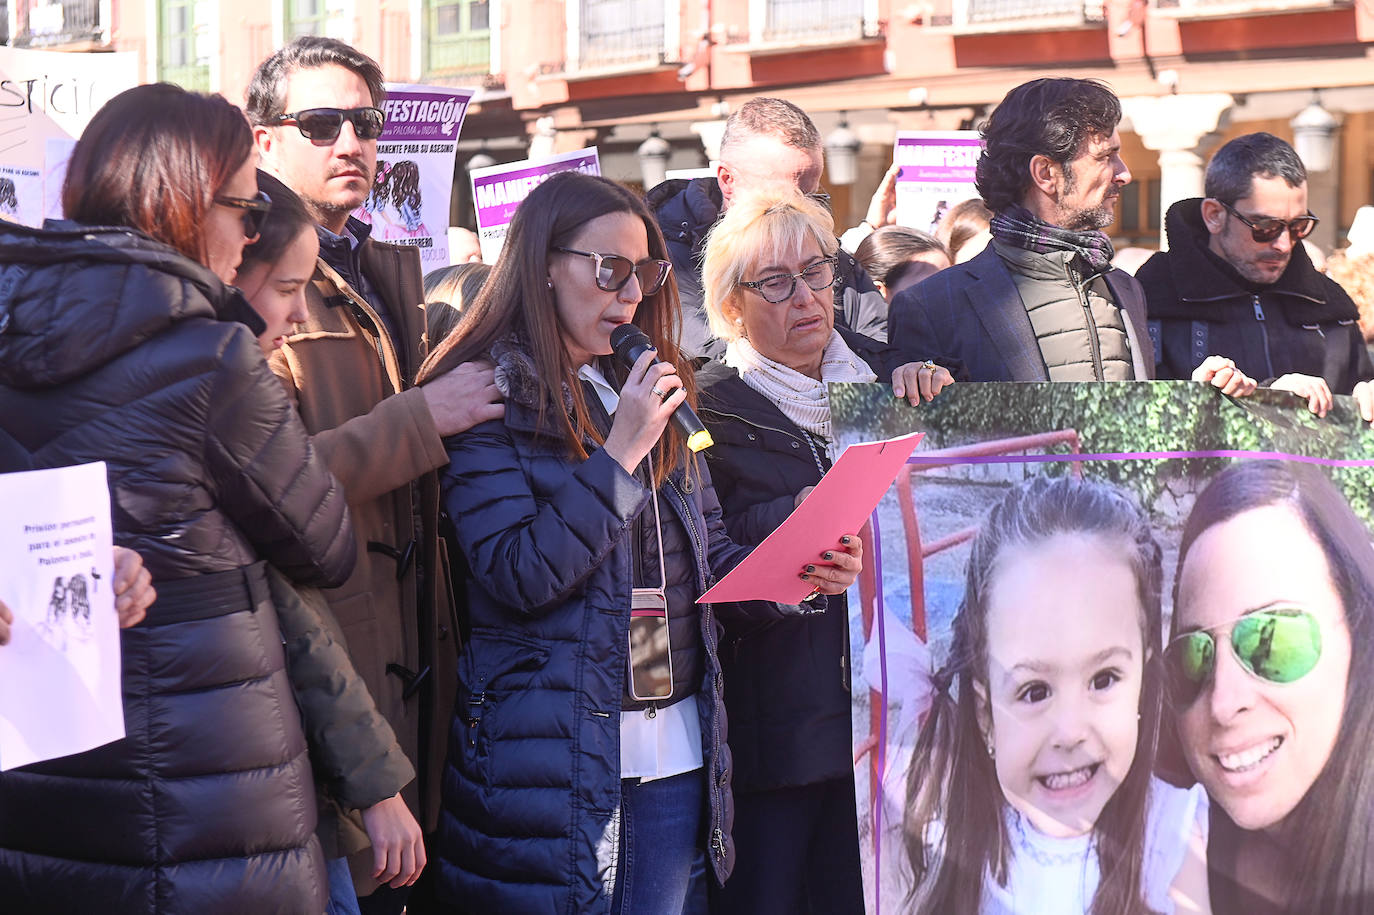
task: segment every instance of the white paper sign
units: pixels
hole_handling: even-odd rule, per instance
[[[10,644],[0,647],[0,771],[81,752],[125,737],[121,690],[120,640],[113,593],[113,551],[109,493],[104,462],[77,466],[0,475],[0,595],[14,615]]]

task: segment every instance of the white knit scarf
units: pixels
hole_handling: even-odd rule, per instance
[[[830,405],[826,386],[828,382],[873,382],[878,379],[865,362],[848,347],[838,333],[833,331],[822,355],[819,381],[760,354],[745,337],[727,344],[723,362],[739,373],[745,383],[774,403],[784,415],[799,427],[818,436],[825,442],[828,450],[833,447]]]

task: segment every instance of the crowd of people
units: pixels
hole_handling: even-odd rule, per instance
[[[1170,246],[1132,275],[1114,268],[1106,228],[1129,173],[1120,157],[1118,99],[1097,81],[1043,78],[1011,90],[985,126],[976,200],[952,206],[934,235],[891,225],[897,171],[889,171],[864,223],[839,237],[821,185],[821,138],[807,114],[782,99],[753,98],[728,119],[716,177],[666,183],[642,197],[607,179],[566,172],[536,187],[515,214],[499,260],[422,277],[416,248],[385,243],[354,212],[375,190],[385,88],[377,63],[333,38],[300,37],[258,66],[244,107],[160,83],[122,92],[95,115],[74,151],[62,197],[66,220],[0,230],[0,472],[106,461],[115,534],[126,738],[98,749],[0,774],[0,899],[19,912],[185,913],[609,912],[613,915],[863,912],[850,714],[848,589],[864,566],[864,543],[848,530],[795,572],[813,591],[800,604],[696,600],[786,519],[837,459],[827,383],[882,382],[915,407],[956,382],[1190,380],[1242,397],[1262,385],[1299,394],[1321,415],[1344,393],[1374,422],[1374,374],[1352,299],[1311,264],[1300,242],[1314,227],[1302,163],[1283,140],[1256,133],[1224,145],[1208,168],[1206,196],[1169,209]],[[1361,676],[1368,592],[1369,543],[1354,517],[1323,515],[1326,493],[1305,477],[1255,480],[1238,471],[1200,497],[1182,552],[1173,633],[1196,643],[1178,751],[1198,786],[1174,787],[1157,772],[1152,750],[1164,731],[1160,554],[1141,511],[1108,487],[1065,480],[1013,492],[978,533],[950,660],[912,765],[907,838],[921,912],[1051,911],[1033,900],[1045,859],[1095,875],[1053,912],[1204,911],[1238,886],[1277,912],[1289,905],[1280,860],[1313,890],[1363,891],[1366,861],[1328,842],[1289,852],[1275,824],[1331,814],[1341,785],[1365,781],[1338,710],[1326,756],[1304,758],[1320,791],[1266,804],[1217,766],[1221,672],[1236,675],[1214,638],[1251,604],[1224,590],[1219,533],[1259,516],[1293,528],[1330,600],[1300,620],[1328,634],[1312,689]],[[996,676],[1012,616],[1051,641],[1067,620],[1118,645],[1112,696],[1137,716],[1107,743],[1094,809],[1070,823],[1038,815]],[[1094,570],[1088,592],[1035,597],[1034,581],[1047,567]],[[1159,822],[1207,853],[1141,858],[1147,827]],[[715,445],[697,452],[674,415],[695,407]],[[637,359],[618,356],[611,337],[631,323],[648,339]],[[1007,836],[1023,826],[1044,840],[1021,857]],[[1115,587],[1112,619],[1094,611]],[[14,615],[0,603],[0,645]]]

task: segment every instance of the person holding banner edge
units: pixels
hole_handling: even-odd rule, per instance
[[[727,344],[722,358],[698,369],[702,419],[718,444],[704,453],[722,502],[726,528],[734,541],[755,546],[773,532],[829,468],[835,456],[826,383],[877,381],[876,371],[850,349],[835,327],[831,304],[837,243],[829,210],[785,186],[739,196],[708,237],[702,271],[707,312],[713,334]],[[858,912],[863,908],[851,748],[847,601],[836,595],[823,612],[779,619],[727,618],[721,653],[735,767],[737,869],[716,898],[715,912],[789,915],[799,911]],[[934,398],[952,379],[945,369],[923,361],[899,367],[892,375],[894,394],[915,404]]]
[[[501,259],[463,322],[425,364],[420,383],[459,362],[490,351],[507,404],[506,416],[447,440],[452,460],[444,478],[445,500],[473,575],[467,582],[471,635],[460,662],[458,710],[451,731],[440,844],[440,889],[448,901],[471,911],[607,911],[620,915],[680,915],[704,904],[700,879],[707,868],[722,882],[732,870],[730,764],[717,653],[717,609],[694,600],[748,552],[726,537],[709,474],[668,419],[692,395],[693,381],[672,337],[677,303],[664,243],[652,216],[636,195],[605,179],[566,171],[537,186],[516,212]],[[858,537],[851,535],[798,573],[822,595],[840,594],[856,577],[862,557]],[[658,348],[626,369],[608,360],[612,330],[633,320]],[[723,607],[762,620],[824,607],[824,596],[801,608],[758,602]],[[648,613],[656,651],[640,654],[634,632]],[[668,676],[645,692],[639,673],[667,666]]]

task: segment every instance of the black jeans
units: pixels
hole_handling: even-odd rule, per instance
[[[736,795],[733,835],[737,854],[734,870],[724,886],[712,899],[712,915],[864,915],[863,885],[860,864],[853,777],[825,781],[805,786]]]

